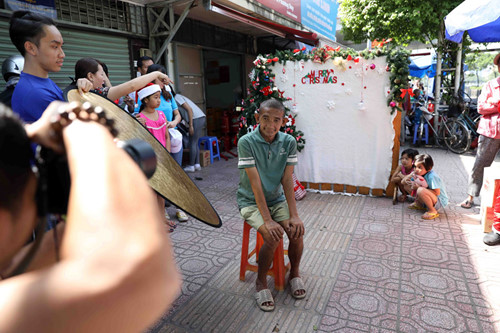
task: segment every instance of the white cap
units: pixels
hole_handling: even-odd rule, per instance
[[[149,85],[138,91],[138,96],[139,100],[141,100],[157,92],[160,92],[161,90],[160,86],[156,84],[152,84],[154,85]]]

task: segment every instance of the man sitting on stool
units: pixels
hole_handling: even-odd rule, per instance
[[[285,125],[285,109],[282,103],[275,99],[265,100],[261,105],[259,113],[255,114],[256,121],[259,125],[254,131],[242,137],[238,143],[238,167],[240,171],[240,181],[237,193],[237,199],[240,213],[244,220],[262,235],[264,242],[259,253],[258,270],[255,295],[259,308],[264,311],[274,311],[274,300],[267,285],[267,272],[273,260],[274,253],[282,238],[285,231],[290,241],[288,251],[291,266],[289,279],[291,286],[292,296],[300,300],[306,296],[305,287],[299,273],[299,267],[303,249],[304,224],[298,215],[296,206],[292,176],[294,167],[297,163],[297,148],[296,141],[291,135],[280,132],[280,128]]]

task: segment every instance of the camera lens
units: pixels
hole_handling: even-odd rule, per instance
[[[152,177],[156,169],[157,161],[156,155],[152,147],[146,142],[139,139],[130,139],[132,140],[122,141],[118,142],[117,146],[121,148],[128,153],[131,158],[137,163],[145,175],[148,179]]]

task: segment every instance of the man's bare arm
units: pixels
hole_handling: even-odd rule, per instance
[[[281,181],[289,209],[290,216],[297,217],[298,215],[296,204],[294,188],[293,179],[293,172],[295,166],[291,165],[286,166],[286,167]]]
[[[256,167],[252,167],[248,168],[244,168],[249,178],[252,189],[256,202],[258,208],[265,223],[265,225],[273,238],[277,241],[283,237],[283,233],[284,231],[280,224],[273,220],[269,211],[262,187],[261,180],[258,172]]]
[[[65,234],[62,242],[60,262],[46,269],[25,274],[0,282],[0,308],[3,314],[0,318],[0,332],[138,332],[146,328],[163,313],[179,292],[180,281],[173,258],[171,246],[162,226],[162,220],[158,211],[154,193],[149,187],[143,174],[126,153],[116,147],[109,132],[102,126],[92,122],[75,121],[63,131],[69,163],[72,183]]]
[[[285,197],[289,208],[289,212],[290,216],[289,225],[294,230],[291,230],[291,237],[296,238],[301,237],[304,233],[304,229],[303,222],[300,220],[297,209],[296,204],[294,188],[293,175],[294,165],[288,165],[285,169],[284,174],[281,180],[282,185],[284,190]]]

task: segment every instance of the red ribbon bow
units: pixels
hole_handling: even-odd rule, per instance
[[[300,182],[296,181],[296,186],[294,187],[294,191],[297,191],[299,187],[302,191],[303,190],[306,188],[300,183]]]
[[[412,97],[414,96],[413,90],[410,88],[408,89],[400,89],[401,93],[400,97],[403,98],[405,97],[406,93],[410,94],[408,95]]]

